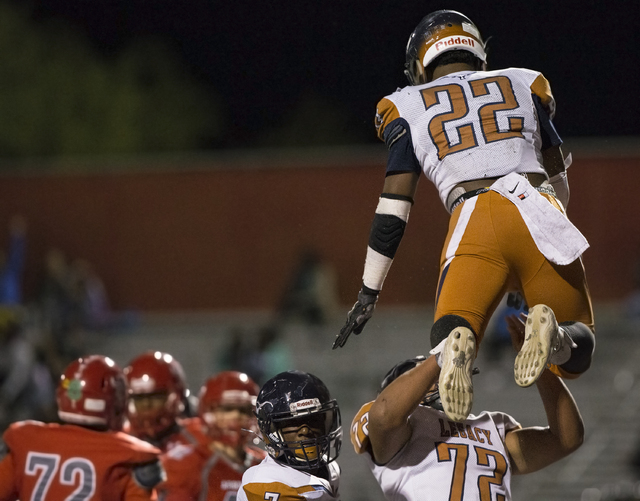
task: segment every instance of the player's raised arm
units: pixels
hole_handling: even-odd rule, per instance
[[[404,172],[387,176],[384,185],[375,213],[370,232],[363,276],[363,283],[356,302],[348,314],[347,319],[333,345],[333,349],[344,346],[351,333],[360,334],[368,321],[372,316],[382,286],[402,239],[415,193],[419,177],[416,172]]]
[[[382,384],[383,388],[373,404],[369,412],[369,438],[374,459],[379,464],[385,464],[404,446],[411,436],[412,430],[409,421],[409,417],[424,400],[426,395],[435,387],[441,370],[436,362],[436,356],[426,358],[422,357],[408,360],[397,365],[390,371]]]
[[[574,399],[564,382],[547,368],[536,382],[544,407],[548,423],[546,427],[529,427],[511,431],[507,433],[505,442],[509,453],[514,474],[524,474],[537,471],[565,457],[580,447],[584,439],[584,425],[580,412]],[[512,316],[507,319],[509,331],[515,348],[520,349],[524,335],[524,322]]]

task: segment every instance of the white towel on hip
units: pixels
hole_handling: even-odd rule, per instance
[[[516,173],[511,173],[499,179],[491,185],[491,189],[497,192],[515,204],[528,228],[533,239],[541,253],[550,261],[559,265],[566,265],[576,260],[589,247],[589,243],[579,230],[575,227],[561,211],[556,208],[530,184],[525,177]]]

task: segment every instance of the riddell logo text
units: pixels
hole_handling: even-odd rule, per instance
[[[453,37],[437,42],[435,46],[437,52],[453,45],[467,45],[471,47],[475,47],[475,42],[472,38],[464,37]]]

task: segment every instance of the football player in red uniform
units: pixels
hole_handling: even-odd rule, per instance
[[[359,334],[372,315],[382,286],[403,236],[421,172],[433,183],[446,210],[452,215],[440,258],[440,276],[435,297],[435,316],[431,336],[432,348],[443,355],[439,389],[446,414],[452,421],[464,421],[472,407],[473,389],[471,373],[477,350],[491,316],[506,293],[520,293],[530,307],[524,343],[514,362],[514,379],[522,388],[534,384],[548,366],[558,376],[575,379],[589,368],[595,344],[593,312],[581,257],[589,243],[565,215],[569,194],[566,170],[571,160],[564,158],[560,148],[562,141],[553,124],[555,101],[548,82],[540,72],[519,67],[487,71],[485,44],[476,25],[462,13],[444,9],[425,16],[410,36],[406,51],[406,72],[410,85],[384,97],[378,104],[375,120],[378,137],[385,142],[389,151],[384,184],[370,231],[361,290],[333,347],[342,347],[351,333]]]
[[[0,501],[60,499],[89,500],[151,500],[153,487],[163,478],[163,471],[158,458],[160,451],[148,443],[121,432],[127,399],[126,382],[122,372],[112,360],[102,356],[95,355],[73,361],[66,369],[61,378],[57,391],[58,415],[63,424],[25,421],[12,424],[3,435],[7,450],[0,464]]]
[[[199,431],[200,425],[183,417],[187,398],[186,378],[181,364],[169,354],[157,351],[142,354],[131,361],[124,371],[129,387],[129,400],[127,411],[129,433],[156,446],[165,452],[180,444],[195,444],[206,442],[206,437]]]
[[[226,501],[234,498],[241,483],[242,475],[246,469],[261,462],[267,453],[249,443],[257,431],[257,423],[254,411],[259,388],[255,382],[244,373],[233,371],[225,371],[207,380],[200,391],[199,402],[199,415],[204,423],[211,443],[207,446],[184,445],[174,448],[163,457],[163,463],[167,473],[167,481],[159,486],[160,499],[164,501],[181,501],[189,499],[196,499],[212,501]]]

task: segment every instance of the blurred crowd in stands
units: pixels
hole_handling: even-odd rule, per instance
[[[15,215],[9,220],[7,244],[0,251],[0,431],[11,422],[26,418],[47,420],[55,418],[55,385],[61,372],[70,361],[84,354],[86,332],[92,331],[106,331],[132,325],[136,315],[115,313],[111,310],[104,284],[89,262],[83,259],[71,259],[60,249],[52,248],[44,255],[35,290],[27,298],[24,292],[25,259],[28,242],[28,222],[22,215]]]

